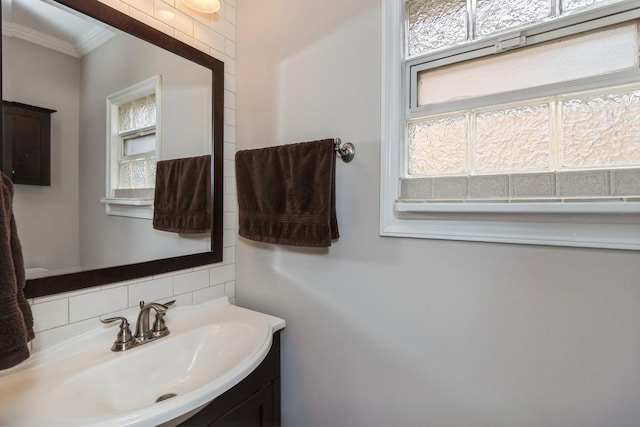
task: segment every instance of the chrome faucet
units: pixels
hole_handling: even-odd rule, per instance
[[[144,301],[140,301],[140,311],[138,315],[136,326],[136,331],[134,337],[135,340],[143,341],[164,336],[169,334],[169,331],[164,322],[164,316],[170,305],[176,302],[174,300],[164,304],[156,303],[150,303],[145,305]],[[153,330],[151,330],[149,326],[151,309],[156,310],[156,319],[153,326]]]
[[[169,307],[175,303],[175,300],[164,303],[150,303],[146,305],[144,301],[140,301],[140,311],[137,318],[135,335],[132,336],[127,318],[121,317],[114,317],[102,320],[100,321],[106,324],[121,320],[120,329],[111,350],[116,352],[125,351],[138,346],[161,338],[169,334],[169,330],[166,325],[164,317]],[[148,327],[152,308],[156,312],[155,319],[152,328]]]

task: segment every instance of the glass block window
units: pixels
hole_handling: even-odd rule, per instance
[[[503,33],[508,30],[517,30],[547,21],[559,18],[587,9],[624,0],[453,0],[406,0],[405,7],[407,30],[407,55],[411,57],[430,53],[436,50],[455,46],[462,43],[470,43],[485,37]]]
[[[408,55],[412,56],[468,40],[467,0],[411,0],[406,3],[408,18]]]
[[[151,188],[155,187],[155,167],[156,163],[155,148],[155,133],[139,136],[134,136],[123,139],[123,155],[119,163],[119,189],[146,188]]]
[[[608,0],[562,0],[562,9],[565,11],[570,11],[582,8],[586,6],[597,5],[595,4],[602,3]]]
[[[416,121],[408,123],[409,145],[409,162],[408,167],[410,175],[451,174],[465,172],[467,168],[467,136],[468,120],[466,115],[444,117]]]
[[[564,97],[561,103],[561,122],[560,137],[561,141],[560,158],[560,167],[568,169],[602,168],[640,165],[640,88],[627,91],[615,91],[597,94],[582,94],[578,96]]]
[[[383,13],[382,116],[380,211],[380,236],[640,250],[640,10],[639,0],[386,0],[382,2]]]
[[[156,125],[156,96],[154,94],[129,102],[118,107],[119,113],[119,131],[122,133],[142,129]]]
[[[549,104],[533,105],[513,107],[479,113],[475,115],[476,124],[475,128],[474,159],[474,170],[479,173],[504,173],[516,171],[544,171],[549,170],[551,157],[550,148],[552,125],[551,116],[551,108]]]
[[[401,193],[403,199],[474,200],[533,199],[553,202],[574,199],[640,198],[640,8],[624,0],[531,0],[476,0],[460,1],[406,0],[405,5],[405,67],[407,79],[404,160],[401,176]],[[629,185],[630,177],[638,177],[638,186]]]
[[[156,174],[156,163],[159,157],[161,129],[160,123],[161,77],[158,75],[121,90],[107,97],[107,123],[110,131],[107,143],[108,154],[106,200],[108,214],[123,214],[121,209],[116,213],[109,204],[120,206],[129,205],[139,207],[143,210],[152,205]],[[148,217],[148,212],[130,212],[125,216]]]
[[[544,19],[552,16],[551,3],[549,0],[530,0],[526,1],[516,0],[476,0],[476,10],[474,18],[476,25],[476,37],[481,37],[502,31],[508,29],[520,27],[531,23],[538,22]]]
[[[156,95],[152,94],[120,105],[118,107],[118,123],[121,146],[121,155],[119,160],[118,183],[117,189],[150,188],[155,187],[156,137]]]
[[[640,168],[640,84],[636,87],[614,87],[603,90],[558,95],[543,101],[538,100],[522,101],[512,105],[470,110],[450,116],[418,119],[407,123],[408,155],[407,177],[428,177],[462,175],[506,174],[540,172],[556,172],[629,167]]]

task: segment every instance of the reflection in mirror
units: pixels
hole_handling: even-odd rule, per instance
[[[221,261],[222,245],[222,129],[223,63],[93,0],[63,0],[53,3],[36,0],[3,0],[3,99],[55,110],[51,117],[51,186],[16,185],[14,205],[26,266],[33,272],[26,291],[30,297],[134,278]],[[124,169],[134,177],[137,170],[130,165],[145,163],[137,158],[146,155],[146,184],[134,185],[152,187],[155,167],[151,161],[197,156],[212,153],[213,227],[211,233],[186,235],[155,230],[152,226],[152,189],[119,194],[115,200],[110,185]],[[118,108],[113,99],[128,101],[135,98],[135,89],[153,81],[155,119],[152,128],[146,125],[138,131],[125,133],[128,138],[142,136],[137,155],[122,152],[124,146],[113,138]],[[149,145],[149,135],[153,136],[153,144]],[[60,3],[77,10],[61,7]]]

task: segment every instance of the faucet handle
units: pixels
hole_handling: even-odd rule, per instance
[[[166,325],[164,317],[168,308],[176,302],[176,299],[168,302],[160,304],[159,305],[165,308],[163,310],[157,310],[155,316],[155,320],[152,329],[152,335],[155,337],[165,336],[169,334],[169,330]]]
[[[120,328],[115,341],[112,347],[112,351],[123,351],[131,347],[134,341],[129,326],[128,320],[124,317],[116,316],[117,317],[107,318],[100,321],[105,324],[111,323],[117,321],[121,321]]]

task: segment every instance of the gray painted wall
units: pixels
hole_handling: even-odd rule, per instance
[[[80,60],[13,37],[3,37],[3,99],[56,110],[51,117],[51,186],[15,185],[14,210],[27,269],[39,267],[50,269],[77,266],[79,261],[78,192],[78,140]],[[59,250],[62,243],[66,247],[64,251]]]
[[[282,356],[283,426],[288,427],[355,426],[359,427],[540,426],[636,426],[640,415],[637,397],[640,393],[640,280],[639,253],[622,251],[384,238],[378,236],[378,211],[380,166],[381,1],[245,0],[238,2],[237,55],[238,150],[334,136],[355,142],[357,154],[352,164],[337,163],[337,202],[341,239],[328,250],[299,249],[255,243],[240,239],[237,248],[236,303],[286,318]]]

